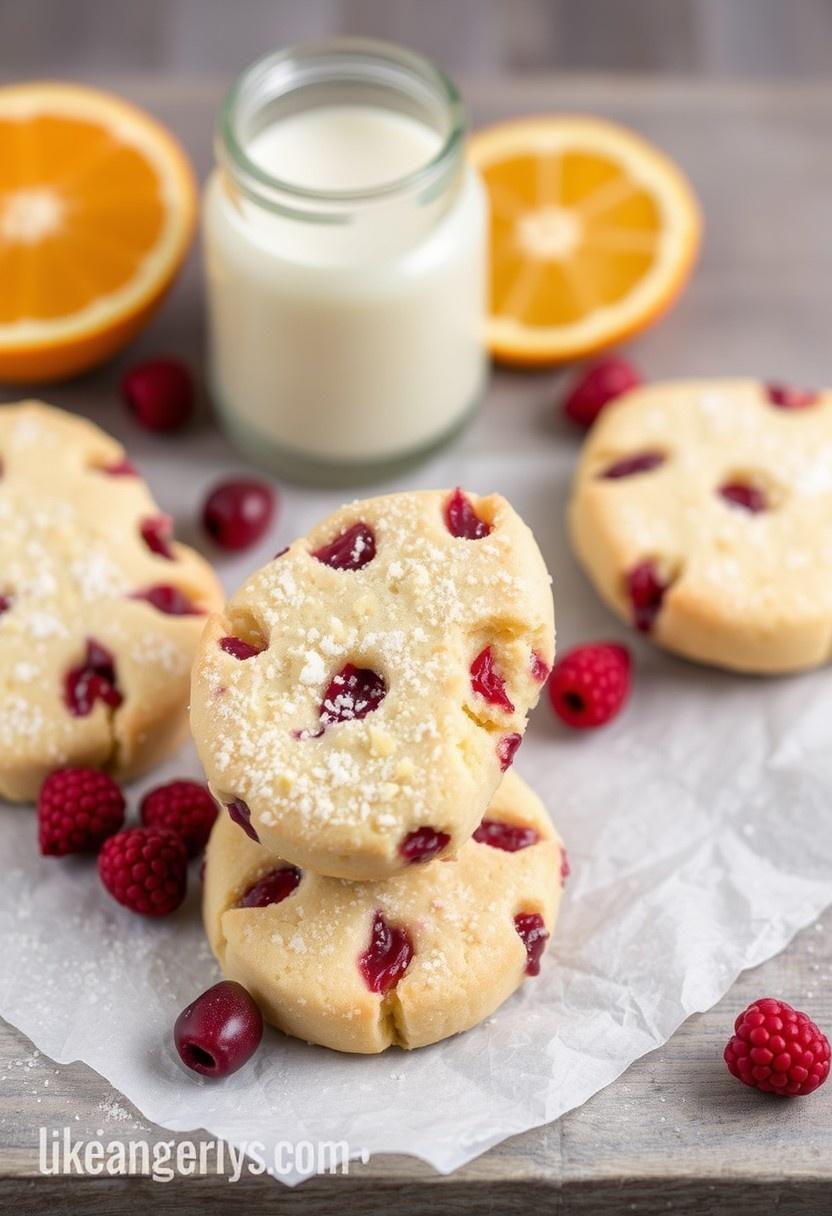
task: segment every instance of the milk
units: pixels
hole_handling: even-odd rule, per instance
[[[410,115],[370,104],[323,105],[282,117],[253,135],[243,152],[266,179],[300,192],[295,215],[278,214],[235,188],[234,174],[216,170],[206,186],[204,212],[213,392],[231,434],[251,455],[301,474],[330,467],[370,469],[430,447],[459,426],[477,402],[486,372],[481,330],[485,304],[485,199],[479,178],[461,159],[453,181],[439,189],[419,191],[417,174],[434,160],[444,141],[436,131]]]

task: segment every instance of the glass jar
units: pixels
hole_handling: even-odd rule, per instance
[[[211,391],[222,421],[237,446],[261,464],[298,479],[346,484],[385,475],[436,447],[459,430],[473,413],[484,386],[487,364],[483,341],[486,294],[486,200],[481,181],[464,156],[465,116],[454,84],[428,60],[396,46],[365,40],[339,39],[273,53],[251,66],[236,80],[221,109],[216,143],[217,167],[206,185],[204,207],[205,258],[208,290]]]

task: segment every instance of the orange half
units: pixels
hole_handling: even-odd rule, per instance
[[[665,310],[685,284],[698,251],[701,229],[700,208],[683,173],[661,151],[626,129],[593,117],[564,115],[513,121],[481,130],[470,139],[470,155],[484,181],[489,196],[491,269],[488,345],[497,360],[520,365],[556,363],[593,353],[641,330]]]
[[[189,162],[175,139],[148,114],[112,95],[83,86],[40,82],[0,87],[0,381],[47,381],[70,376],[102,361],[128,341],[148,319],[180,267],[192,238],[196,212],[196,188]]]

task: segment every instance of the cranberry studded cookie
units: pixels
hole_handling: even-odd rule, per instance
[[[171,540],[170,520],[161,514],[118,443],[89,422],[35,401],[0,407],[0,797],[31,801],[48,772],[64,765],[106,766],[121,778],[130,778],[156,764],[185,738],[190,665],[206,612],[222,603],[221,591],[208,565],[192,551]]]
[[[194,738],[212,789],[243,830],[288,861],[329,875],[360,880],[383,878],[408,865],[454,854],[472,833],[521,740],[528,711],[536,703],[554,657],[554,626],[550,579],[531,532],[504,499],[438,491],[394,495],[347,505],[256,573],[206,627],[194,667],[191,721]]]
[[[579,464],[569,515],[575,550],[603,598],[621,616],[668,649],[697,661],[744,672],[777,673],[815,667],[832,657],[832,393],[816,393],[746,380],[655,383],[632,392],[606,409],[590,433]]]
[[[472,1027],[492,1013],[528,977],[539,973],[540,958],[555,927],[565,866],[561,844],[538,797],[514,773],[507,773],[473,839],[463,845],[454,861],[413,868],[381,882],[361,883],[323,877],[275,859],[224,816],[218,818],[207,849],[203,910],[208,939],[226,977],[241,982],[257,1002],[265,1018],[290,1035],[346,1052],[375,1053],[393,1044],[415,1049]]]

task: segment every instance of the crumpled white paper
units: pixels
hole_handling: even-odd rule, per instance
[[[557,1118],[612,1081],[636,1058],[662,1044],[687,1016],[716,1002],[738,973],[777,952],[832,900],[832,751],[829,740],[832,671],[766,681],[707,671],[662,654],[615,623],[584,580],[567,548],[562,515],[576,447],[572,435],[546,433],[533,380],[507,403],[498,386],[479,422],[458,445],[397,484],[410,487],[464,484],[483,493],[497,488],[511,498],[535,531],[555,580],[559,647],[610,636],[625,638],[637,657],[633,702],[615,724],[594,734],[569,734],[540,703],[518,756],[517,769],[543,797],[568,846],[572,870],[560,923],[541,971],[486,1024],[456,1039],[410,1054],[394,1049],[379,1057],[346,1057],[269,1033],[252,1064],[219,1084],[186,1075],[172,1050],[171,1027],[180,1008],[219,977],[203,939],[198,912],[199,880],[193,866],[188,905],[165,923],[148,923],[117,906],[98,883],[93,860],[39,858],[33,813],[21,808],[0,809],[0,928],[0,1012],[57,1062],[84,1061],[109,1079],[149,1118],[172,1130],[205,1129],[232,1142],[263,1142],[266,1162],[279,1141],[347,1141],[353,1154],[401,1151],[449,1172],[507,1136]],[[243,466],[212,429],[173,445],[139,438],[115,412],[97,420],[122,434],[164,506],[176,512],[183,540],[194,540],[193,515],[208,482]],[[219,565],[228,587],[338,503],[342,495],[286,488],[274,533],[258,551]],[[175,775],[200,774],[192,751],[188,750],[130,794]]]

